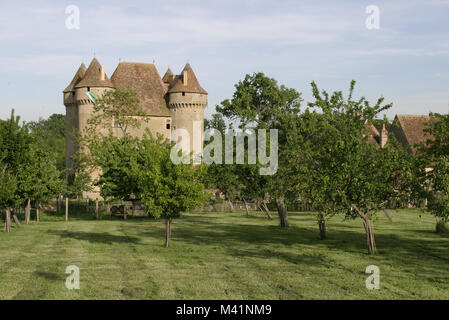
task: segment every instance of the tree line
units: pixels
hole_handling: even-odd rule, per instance
[[[5,230],[10,232],[11,214],[18,225],[19,223],[14,211],[18,207],[25,207],[25,223],[30,222],[31,204],[36,208],[36,220],[39,221],[39,211],[41,204],[49,201],[58,195],[64,193],[65,185],[65,146],[64,131],[61,127],[65,118],[60,115],[54,115],[46,120],[42,119],[36,122],[20,123],[20,117],[15,115],[13,109],[10,118],[5,120],[0,120],[0,207],[5,214]]]

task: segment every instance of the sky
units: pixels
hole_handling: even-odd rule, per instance
[[[347,93],[351,79],[357,80],[355,96],[364,96],[374,103],[380,96],[394,106],[385,113],[388,118],[393,118],[395,114],[425,114],[432,112],[447,113],[449,109],[449,0],[369,0],[314,1],[286,0],[251,0],[115,1],[63,1],[0,1],[0,119],[9,117],[12,107],[23,120],[30,121],[46,118],[54,113],[65,113],[61,92],[70,82],[82,61],[88,66],[95,54],[110,78],[119,61],[155,63],[161,77],[169,66],[176,73],[180,73],[186,62],[190,63],[200,83],[208,92],[208,105],[204,116],[209,117],[221,101],[232,96],[235,84],[249,74],[260,71],[282,83],[301,92],[305,103],[312,100],[310,82],[315,81],[319,87],[330,92],[340,90]],[[378,28],[366,28],[374,12],[366,9],[373,5],[378,7]],[[66,13],[67,6],[79,7],[79,29],[73,27],[73,11]]]

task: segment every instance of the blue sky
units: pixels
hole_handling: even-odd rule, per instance
[[[61,1],[1,1],[0,10],[0,118],[7,118],[12,108],[27,121],[49,116],[53,113],[66,113],[62,101],[62,90],[68,85],[81,62],[90,63],[94,53],[110,77],[119,61],[150,62],[154,61],[162,77],[168,66],[178,74],[188,60],[201,84],[209,93],[209,105],[206,110],[206,117],[214,112],[215,105],[224,99],[232,96],[234,85],[248,73],[260,71],[301,92],[306,102],[311,99],[310,81],[315,80],[321,89],[347,91],[351,79],[357,80],[356,95],[365,96],[373,102],[381,95],[394,106],[387,114],[390,119],[396,114],[425,114],[430,111],[448,113],[449,106],[449,0],[327,1],[252,0],[144,1]],[[377,5],[380,10],[380,30],[369,30],[364,26],[368,15],[365,10],[368,5]],[[71,4],[80,8],[80,30],[66,29],[66,8]]]

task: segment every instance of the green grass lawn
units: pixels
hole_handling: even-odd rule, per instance
[[[394,223],[389,222],[382,214],[374,224],[375,234],[379,253],[373,257],[366,254],[364,230],[361,221],[344,221],[337,216],[328,223],[328,239],[323,241],[318,239],[318,229],[312,213],[289,213],[290,226],[286,231],[279,228],[277,219],[269,220],[259,213],[246,218],[243,213],[211,213],[187,214],[173,222],[172,241],[169,248],[164,247],[164,221],[137,217],[126,220],[104,217],[96,222],[90,215],[74,216],[69,223],[64,223],[62,215],[43,214],[40,224],[33,222],[18,228],[13,226],[11,234],[0,232],[0,299],[449,299],[449,236],[434,233],[434,217],[416,210],[393,211]],[[80,290],[68,290],[65,286],[65,270],[68,265],[77,265],[80,269]],[[380,268],[380,290],[367,290],[365,268],[373,264]]]

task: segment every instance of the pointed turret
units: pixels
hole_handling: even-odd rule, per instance
[[[194,155],[202,154],[202,148],[204,120],[204,110],[207,105],[207,93],[200,85],[189,63],[187,63],[181,74],[176,76],[168,91],[169,108],[171,113],[172,121],[172,127],[174,130],[179,129],[186,129],[190,136],[190,142],[186,139],[181,142],[181,149],[188,154],[192,151]]]
[[[74,91],[75,86],[82,80],[86,72],[86,67],[84,63],[82,63],[76,73],[74,77],[70,83],[63,92],[65,93]]]
[[[73,134],[78,128],[78,113],[76,97],[76,91],[75,87],[84,78],[86,71],[86,67],[83,62],[70,83],[63,92],[64,104],[66,108],[66,167],[70,170],[66,172],[69,175],[73,173],[72,169],[73,165],[72,157],[76,152],[76,143]]]
[[[111,80],[107,76],[103,68],[96,58],[93,58],[82,79],[74,86],[75,90],[74,98],[76,107],[68,113],[73,114],[73,118],[76,125],[76,130],[81,133],[85,130],[86,126],[94,111],[94,103],[100,99],[105,92],[113,90],[114,86]],[[77,151],[77,146],[75,145],[70,147],[66,153],[70,157],[70,153]],[[70,168],[74,165],[69,159],[67,162],[67,167]]]
[[[93,59],[85,73],[83,78],[74,88],[91,87],[107,87],[114,88],[112,83],[105,73],[104,69],[95,57]]]
[[[161,80],[165,83],[167,83],[171,84],[175,76],[174,75],[171,69],[169,67]]]
[[[208,93],[202,88],[197,79],[189,63],[187,63],[182,71],[181,75],[177,76],[174,83],[171,87],[168,92],[171,93],[184,92],[204,94]]]

